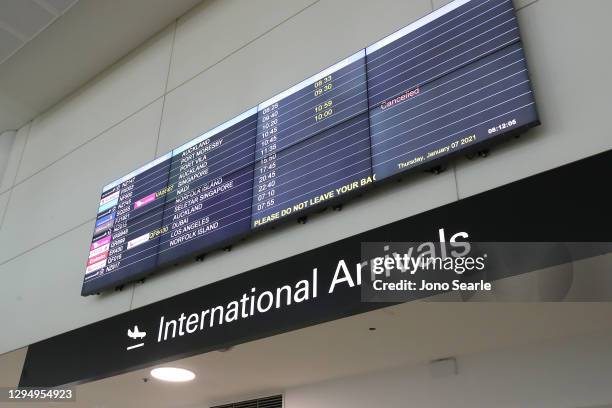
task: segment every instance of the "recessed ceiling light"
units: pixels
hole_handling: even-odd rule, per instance
[[[186,369],[173,367],[161,367],[150,370],[151,376],[155,378],[163,381],[174,382],[185,382],[193,380],[195,378],[195,374],[191,371]]]

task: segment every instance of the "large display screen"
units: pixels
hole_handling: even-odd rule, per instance
[[[483,148],[492,142],[539,124],[515,12],[511,0],[456,0],[438,10],[303,81],[103,188],[88,259],[82,293],[88,295],[144,277],[159,267],[197,256],[234,242],[255,230],[342,200],[367,187],[407,171],[430,168],[453,155]]]

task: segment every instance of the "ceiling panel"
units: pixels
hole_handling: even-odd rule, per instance
[[[65,12],[65,11],[73,5],[77,0],[38,0],[39,3],[43,2],[49,5],[56,10],[61,13]]]
[[[0,27],[0,62],[7,58],[20,47],[23,43],[21,40],[2,27]]]
[[[198,3],[199,0],[0,0],[0,32],[0,131],[19,128],[36,116],[47,110],[160,31]],[[36,32],[36,26],[43,30],[31,39],[23,34]],[[14,52],[14,38],[19,38],[22,42],[19,49]]]
[[[32,0],[2,0],[0,3],[0,21],[28,39],[30,38],[46,27],[55,17],[55,16]]]

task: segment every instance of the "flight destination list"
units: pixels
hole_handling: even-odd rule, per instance
[[[249,232],[253,185],[253,169],[257,124],[257,109],[253,108],[232,120],[212,130],[177,149],[173,153],[169,182],[172,191],[167,195],[164,213],[164,224],[168,230],[162,235],[159,250],[159,265],[167,264],[193,254],[199,254],[214,248]]]
[[[539,124],[533,93],[512,0],[455,0],[417,21],[312,76],[104,187],[100,200],[87,262],[82,294],[87,295],[142,277],[158,268],[229,245],[252,231],[336,202],[376,182],[410,170],[431,166],[433,161],[480,146],[482,142]]]

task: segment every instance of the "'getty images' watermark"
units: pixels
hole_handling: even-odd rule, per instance
[[[469,242],[469,232],[463,231],[450,235],[443,227],[438,232],[439,241],[423,242],[362,242],[362,264],[371,277],[362,284],[362,300],[369,302],[403,302],[420,299],[443,300],[455,299],[461,301],[468,299],[482,301],[523,301],[527,292],[537,294],[529,298],[533,301],[612,301],[612,293],[604,296],[600,293],[587,293],[579,281],[586,279],[598,279],[597,271],[589,271],[594,275],[587,277],[582,274],[573,274],[573,264],[582,260],[611,253],[612,243],[504,242]],[[454,291],[459,295],[440,298],[436,296]],[[506,287],[501,291],[495,289],[502,282]],[[510,285],[506,283],[510,278],[514,279]],[[517,282],[524,286],[517,290]],[[612,259],[610,268],[604,271],[606,276],[612,265]],[[534,286],[527,289],[526,284]]]

